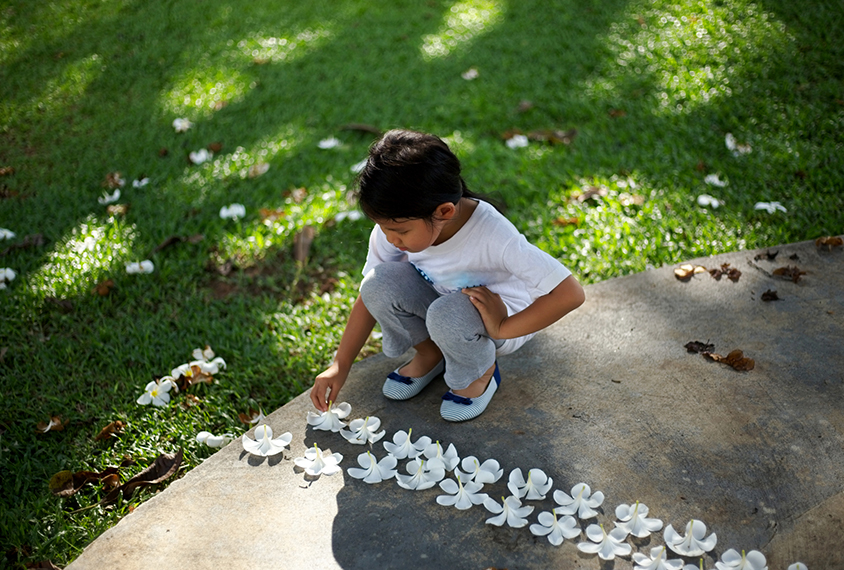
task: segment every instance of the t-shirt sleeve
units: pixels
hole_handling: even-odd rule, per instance
[[[533,300],[549,293],[564,280],[572,274],[570,270],[548,253],[529,243],[525,237],[521,234],[509,241],[503,252],[503,257],[506,268],[525,284],[530,296]]]
[[[390,244],[387,240],[385,235],[378,225],[375,225],[370,235],[367,256],[365,264],[362,270],[362,275],[365,276],[376,266],[387,261],[407,261],[407,255]]]

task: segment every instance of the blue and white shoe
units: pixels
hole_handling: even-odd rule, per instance
[[[422,377],[417,377],[413,378],[400,375],[398,371],[405,365],[401,366],[393,372],[388,375],[382,390],[384,395],[388,398],[394,400],[407,400],[417,395],[435,378],[443,372],[444,368],[444,360],[441,360],[432,370]]]
[[[440,414],[446,420],[455,422],[466,421],[475,418],[484,412],[501,382],[501,375],[496,361],[494,372],[486,390],[482,395],[475,398],[467,398],[457,395],[450,391],[445,394],[442,399]]]

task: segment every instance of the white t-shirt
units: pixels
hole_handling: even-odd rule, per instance
[[[547,294],[572,273],[567,268],[550,255],[531,244],[518,231],[515,226],[487,202],[480,201],[468,220],[453,236],[441,244],[431,246],[420,252],[404,252],[389,243],[380,227],[376,224],[370,236],[367,259],[362,272],[364,276],[378,264],[388,261],[409,261],[440,295],[458,292],[464,287],[484,286],[501,297],[510,315],[520,312],[541,296]],[[507,340],[497,351],[498,355],[513,352],[534,335]]]

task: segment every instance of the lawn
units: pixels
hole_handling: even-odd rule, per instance
[[[252,408],[271,412],[303,391],[331,359],[358,287],[371,223],[339,214],[353,211],[354,165],[364,158],[377,130],[408,126],[444,137],[462,160],[468,187],[496,198],[527,238],[563,261],[585,284],[695,257],[844,233],[844,8],[839,1],[647,0],[466,0],[462,1],[272,0],[257,3],[114,0],[5,1],[0,5],[0,226],[16,235],[0,241],[0,266],[15,272],[0,294],[0,533],[5,564],[13,567],[48,559],[62,566],[73,560],[88,543],[164,485],[140,490],[130,499],[98,505],[108,492],[98,483],[63,499],[50,492],[50,479],[60,471],[99,471],[130,458],[117,477],[124,482],[164,453],[185,450],[180,475],[215,451],[195,439],[198,432],[241,434],[250,427],[238,418]],[[191,360],[191,350],[207,344],[228,364],[213,380],[177,393],[166,408],[136,404],[148,382]],[[236,202],[245,206],[245,216],[223,220],[220,209]],[[119,200],[106,206],[98,201],[117,187],[115,171],[124,182]],[[125,265],[150,259],[154,272],[128,274]],[[119,419],[126,428],[110,437],[95,439],[102,428]],[[294,246],[313,230],[313,241],[304,262]],[[211,160],[194,165],[188,154],[213,148]],[[60,416],[62,430],[39,431],[37,425]],[[514,133],[528,136],[527,147],[505,144]],[[172,124],[181,117],[193,125],[181,133]],[[778,202],[783,209],[756,209],[757,202]],[[700,205],[699,196],[708,194],[717,205]],[[335,138],[338,145],[320,149],[321,141]]]

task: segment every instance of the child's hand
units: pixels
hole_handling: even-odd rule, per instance
[[[498,294],[493,293],[487,288],[482,286],[461,289],[463,293],[468,295],[473,304],[478,310],[484,323],[486,330],[490,337],[496,339],[500,338],[500,330],[503,323],[508,317],[507,309],[505,305]]]
[[[338,395],[341,388],[345,383],[347,375],[342,373],[336,361],[326,370],[316,377],[310,396],[313,404],[320,412],[324,412],[328,410],[329,402],[337,401]]]

